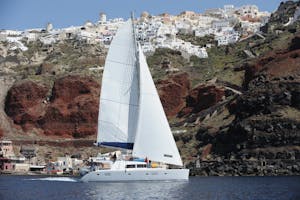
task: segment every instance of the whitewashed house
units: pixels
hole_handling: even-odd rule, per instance
[[[9,44],[10,48],[9,46],[9,50],[14,50],[19,49],[23,51],[27,51],[28,50],[28,46],[27,48],[20,40],[23,38],[21,37],[7,37],[6,40]]]
[[[234,16],[235,9],[234,5],[224,5],[223,11],[224,10],[225,17],[228,17],[226,18]]]
[[[259,11],[257,6],[255,5],[245,5],[238,9],[238,13],[242,16],[248,16],[254,18],[256,18],[258,15]]]
[[[25,38],[27,38],[27,42],[37,41],[40,36],[40,33],[34,32],[26,31],[21,35]]]
[[[196,29],[194,32],[195,36],[198,37],[205,37],[203,36],[214,34],[216,31],[216,29],[210,28],[198,28],[200,29]]]
[[[73,168],[72,162],[72,158],[68,155],[64,156],[66,157],[58,157],[56,162],[55,163],[55,164],[58,168],[62,170],[64,169],[68,169]]]
[[[212,28],[217,29],[222,29],[224,27],[229,27],[230,25],[230,24],[229,20],[223,19],[224,20],[213,21],[212,24]]]

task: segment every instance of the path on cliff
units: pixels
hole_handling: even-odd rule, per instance
[[[7,76],[1,76],[0,79],[0,127],[4,130],[1,130],[7,134],[5,135],[13,135],[14,132],[16,132],[13,127],[9,125],[10,123],[9,119],[5,113],[4,110],[5,104],[5,100],[7,93],[7,92],[13,84],[14,84],[15,80],[13,77]]]

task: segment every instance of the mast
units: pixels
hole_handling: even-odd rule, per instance
[[[135,66],[137,75],[137,79],[138,85],[137,83],[138,89],[138,102],[139,108],[137,112],[137,117],[135,129],[135,136],[137,133],[139,121],[140,109],[140,102],[141,86],[140,71],[139,52],[140,54],[138,44],[136,37],[136,34],[134,22],[134,13],[132,10],[131,15],[132,26],[134,42],[135,52],[136,57]],[[134,147],[134,142],[133,145]]]

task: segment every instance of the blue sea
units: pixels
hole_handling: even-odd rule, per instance
[[[29,176],[14,176],[0,175],[0,200],[91,200],[114,199],[123,200],[161,199],[204,200],[229,200],[233,199],[244,200],[300,200],[300,176],[280,177],[190,177],[190,181],[178,182],[145,181],[131,182],[112,182],[106,183],[96,182],[86,183],[80,182],[78,178],[68,177],[51,177]]]

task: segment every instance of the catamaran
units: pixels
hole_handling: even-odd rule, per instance
[[[189,174],[189,169],[183,168],[183,164],[169,125],[144,55],[140,45],[136,39],[133,18],[131,18],[122,25],[118,30],[110,46],[106,60],[102,81],[102,85],[100,99],[100,106],[98,120],[97,146],[102,146],[116,148],[126,151],[126,154],[116,156],[112,159],[105,155],[97,161],[100,167],[87,171],[81,180],[86,182],[91,181],[124,181],[147,180],[188,180]]]

